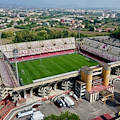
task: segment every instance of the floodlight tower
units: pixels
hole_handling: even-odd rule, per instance
[[[80,40],[80,32],[81,28],[80,30],[80,24],[79,27],[79,42]]]
[[[80,31],[81,29],[79,24],[79,26],[79,52],[80,50]]]
[[[19,87],[19,77],[18,72],[17,59],[18,53],[18,49],[14,48],[16,49],[13,49],[13,56],[15,59],[16,71],[16,73],[18,84]]]

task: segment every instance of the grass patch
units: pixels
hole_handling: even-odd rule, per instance
[[[81,33],[88,36],[89,37],[100,36],[109,35],[110,33],[105,32],[101,32],[87,31],[80,31],[80,34]],[[66,30],[69,32],[74,33],[78,33],[79,31],[80,30],[74,30],[62,28],[48,28],[51,30],[61,31]]]
[[[25,84],[31,84],[33,80],[34,80],[47,77],[56,75],[69,72],[74,71],[79,69],[83,66],[94,66],[98,64],[98,63],[83,56],[78,54],[68,54],[70,55],[65,55],[53,57],[41,59],[29,61],[23,62],[18,63],[18,68],[19,74],[22,79],[22,82]]]

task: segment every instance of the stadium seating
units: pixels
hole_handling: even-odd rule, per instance
[[[24,57],[25,61],[26,60],[30,58],[31,59],[30,55],[31,57],[31,55],[34,56],[33,58],[37,58],[39,56],[35,56],[33,55],[37,55],[47,53],[52,53],[53,55],[53,52],[57,52],[67,50],[72,50],[76,48],[75,45],[75,39],[73,38],[63,38],[61,39],[47,40],[41,41],[25,42],[22,43],[8,44],[2,46],[2,51],[4,52],[5,56],[11,60],[13,60],[9,58],[14,58],[13,54],[12,50],[13,52],[13,49],[16,49],[14,48],[18,49],[18,53],[17,57],[19,57],[18,61],[19,60],[21,61],[23,58],[21,57]],[[42,55],[45,56],[47,55]]]
[[[4,45],[2,45],[2,50],[3,52],[7,51],[6,48],[6,46]]]
[[[57,52],[59,54],[57,55],[61,55],[65,54],[65,51],[61,51]]]
[[[64,43],[62,39],[55,39],[54,41],[53,39],[53,44],[55,44],[57,46],[65,44]]]
[[[43,40],[44,47],[52,47],[53,45],[53,43],[49,40],[50,41],[46,40],[44,42]]]
[[[31,42],[27,43],[27,44],[30,49],[31,46],[31,49],[40,48],[41,46],[39,42],[40,41],[34,41],[36,42]]]
[[[24,50],[28,49],[27,44],[25,43],[18,43],[17,45],[16,43],[16,48],[19,50]]]
[[[13,83],[11,80],[11,78],[8,72],[5,64],[3,59],[0,59],[0,71],[3,84],[6,86],[16,86],[16,84],[17,83]],[[15,81],[14,80],[14,82],[15,82]],[[15,85],[14,85],[14,84],[15,84]]]
[[[50,56],[57,56],[59,54],[57,52],[54,52],[50,53]]]
[[[120,41],[118,39],[107,37],[109,36],[105,36],[101,37],[103,36],[100,37],[88,38],[89,39],[103,43],[108,44],[113,46],[120,47]]]
[[[23,58],[25,61],[28,60],[32,59],[32,56],[26,56]],[[20,60],[20,59],[19,58],[19,60]]]
[[[42,56],[38,55],[34,55],[33,58],[40,58]]]
[[[95,47],[99,47],[98,46],[100,43],[96,41],[93,41],[91,44],[91,46]]]
[[[75,44],[75,39],[71,38],[68,39],[70,40],[72,44]]]
[[[64,44],[71,44],[72,42],[69,38],[67,39],[63,39]]]
[[[43,53],[45,54],[41,54],[41,58],[49,57],[51,55],[48,53]]]
[[[104,43],[100,43],[104,41],[104,39],[98,39],[100,40],[96,39],[94,40],[93,38],[92,40],[87,38],[88,39],[85,39],[84,43],[81,47],[81,49],[88,52],[96,55],[111,61],[116,61],[120,60],[120,48],[113,46],[109,44]]]
[[[68,50],[64,51],[66,54],[72,53],[76,51],[73,50]]]
[[[110,52],[111,53],[118,56],[120,55],[120,48],[114,47],[113,47]]]

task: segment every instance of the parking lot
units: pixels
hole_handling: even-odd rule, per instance
[[[105,105],[99,100],[91,103],[84,99],[81,99],[77,101],[75,99],[71,97],[71,98],[75,103],[75,104],[74,108],[64,107],[60,108],[56,106],[53,102],[48,101],[44,101],[45,105],[45,106],[44,110],[42,106],[39,107],[39,108],[42,113],[46,115],[44,116],[52,115],[50,114],[60,115],[62,111],[63,112],[67,111],[77,114],[81,119],[82,120],[90,120],[94,118],[102,115],[106,113],[108,113],[112,116],[114,117],[116,113],[118,113],[119,110],[120,112],[120,81],[116,81],[116,83],[115,81],[113,85],[115,88],[115,92],[114,99],[113,101],[107,100],[106,104]]]
[[[91,120],[96,117],[100,116],[106,113],[108,113],[112,116],[115,116],[115,112],[116,114],[119,110],[120,112],[120,86],[119,88],[120,84],[120,81],[116,81],[115,83],[114,81],[115,93],[115,94],[113,102],[109,100],[108,99],[105,105],[99,100],[100,101],[96,101],[91,103],[84,99],[79,99],[77,102],[73,97],[69,97],[74,101],[75,105],[74,108],[64,107],[59,108],[59,107],[54,104],[54,102],[49,100],[43,101],[43,105],[38,106],[38,109],[46,116],[48,116],[52,114],[59,115],[63,112],[67,111],[77,114],[81,119],[82,120]],[[25,120],[31,117],[29,116],[26,117],[18,119],[21,120]],[[18,118],[13,119],[15,120]]]
[[[58,107],[52,102],[46,103],[49,101],[45,101],[46,104],[44,105],[46,105],[44,109],[43,106],[39,106],[39,110],[46,116],[48,116],[52,114],[58,115],[62,114],[60,113],[63,112],[68,111],[76,114],[80,116],[79,117],[82,119],[80,120],[89,120],[93,119],[93,118],[101,115],[107,113],[111,114],[113,116],[116,111],[114,111],[106,105],[105,105],[100,101],[96,101],[92,103],[87,102],[89,101],[83,100],[85,99],[79,100],[77,101],[72,98],[72,99],[75,103],[75,104],[74,108],[64,107],[60,108]]]

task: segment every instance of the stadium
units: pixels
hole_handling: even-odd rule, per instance
[[[2,91],[7,88],[6,92],[3,94],[1,91],[1,99],[6,98],[8,91],[12,91],[12,93],[17,93],[20,100],[21,97],[26,98],[28,93],[32,98],[33,92],[37,92],[37,94],[43,98],[46,96],[49,96],[51,89],[56,90],[57,88],[61,89],[65,91],[73,90],[77,89],[76,84],[80,79],[84,81],[81,85],[81,83],[79,84],[85,88],[87,92],[79,93],[81,97],[87,95],[86,99],[90,100],[91,98],[90,94],[95,85],[104,85],[108,87],[101,86],[105,89],[110,89],[113,93],[113,87],[109,86],[111,80],[104,78],[101,74],[110,68],[113,73],[120,65],[120,49],[118,46],[120,45],[119,41],[112,39],[108,37],[97,37],[95,38],[86,38],[80,42],[76,42],[74,38],[65,38],[48,40],[28,42],[19,43],[2,45],[0,55],[0,62],[1,70],[0,68],[1,78],[1,86],[5,86],[0,90]],[[93,75],[90,79],[87,75],[89,72]],[[84,79],[82,74],[86,72],[86,78]],[[14,100],[15,96],[16,98],[15,94],[11,96]],[[107,80],[107,84],[105,81]]]

